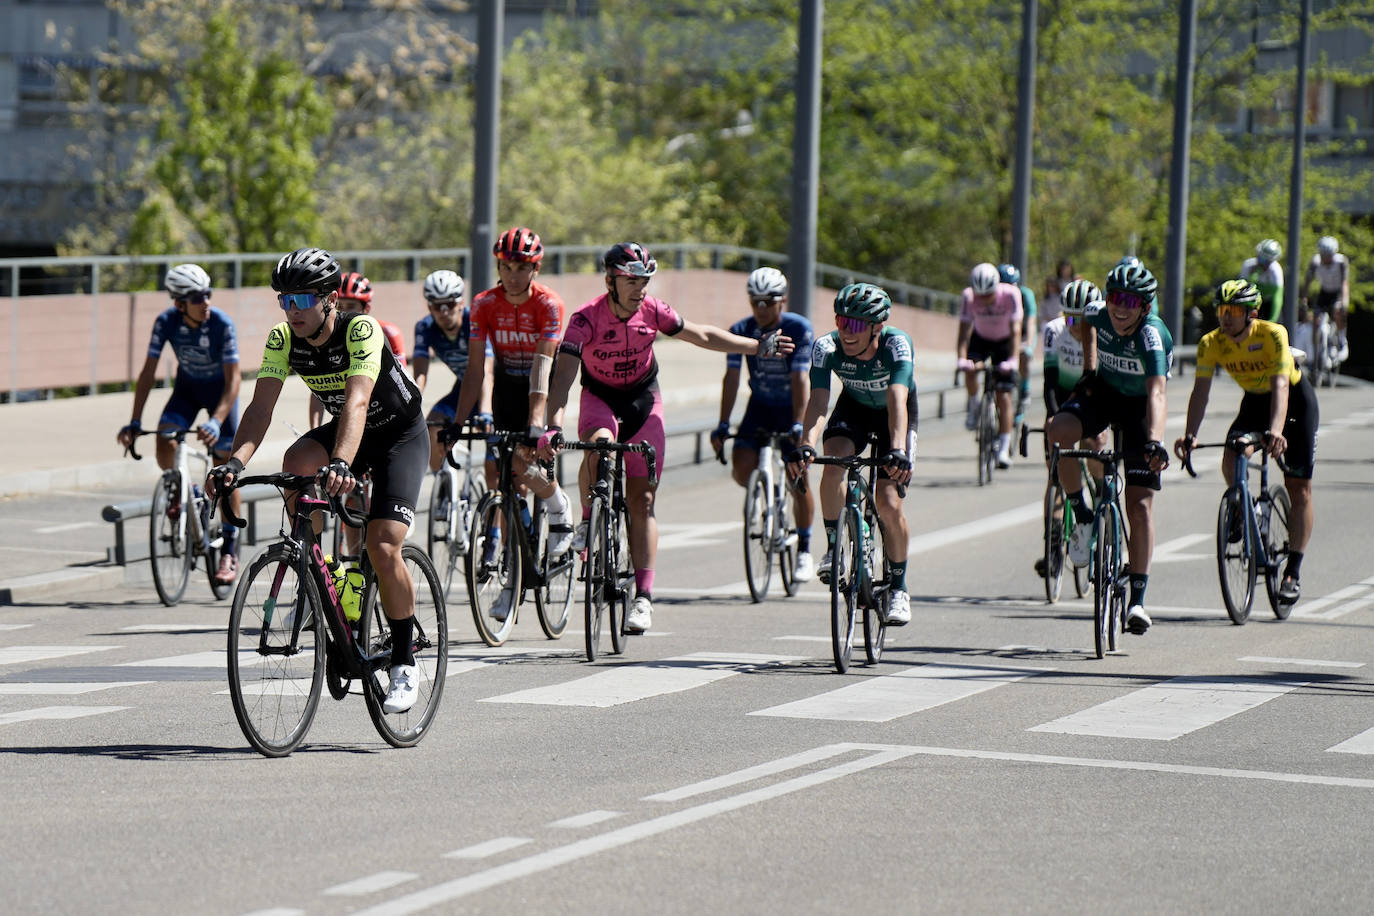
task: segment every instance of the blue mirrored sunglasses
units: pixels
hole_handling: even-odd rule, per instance
[[[314,292],[305,292],[303,293],[283,293],[278,295],[279,304],[282,310],[287,311],[294,310],[307,310],[314,307],[322,298]]]

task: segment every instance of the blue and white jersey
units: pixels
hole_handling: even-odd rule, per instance
[[[748,360],[749,384],[753,400],[772,405],[791,405],[791,373],[807,372],[810,367],[814,336],[811,323],[805,317],[789,312],[782,312],[780,323],[782,334],[794,341],[795,349],[791,355],[764,358],[734,354],[727,355],[727,368],[739,369],[743,360]],[[750,316],[735,323],[730,329],[732,334],[760,340],[764,335],[754,317]]]
[[[470,309],[464,306],[460,326],[455,338],[449,338],[431,315],[427,315],[416,323],[414,348],[410,358],[412,363],[419,359],[436,358],[445,364],[460,381],[465,372],[469,359]]]
[[[198,381],[223,380],[225,363],[238,363],[240,359],[235,326],[225,313],[212,307],[205,322],[193,329],[185,322],[183,314],[174,306],[159,315],[154,325],[147,354],[149,358],[159,359],[164,345],[170,345],[178,361],[178,381],[184,378]]]

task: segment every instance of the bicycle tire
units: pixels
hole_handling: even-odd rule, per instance
[[[786,524],[785,501],[776,511],[782,513],[782,520],[779,525],[781,532],[781,545],[778,569],[785,596],[794,596],[801,587],[795,576],[797,557],[797,530]]]
[[[541,585],[535,590],[535,600],[540,626],[548,639],[560,638],[567,626],[571,611],[575,557],[570,550],[559,558],[549,557],[548,511],[540,504],[536,514],[536,554],[539,558],[539,569]]]
[[[222,547],[217,547],[212,544],[214,538],[223,536],[223,525],[209,519],[209,498],[202,495],[196,498],[197,527],[202,529],[194,533],[193,540],[197,546],[195,552],[204,558],[206,565],[207,580],[215,600],[226,600],[234,591],[233,582],[223,583],[217,579],[219,562],[222,554]]]
[[[455,543],[458,526],[462,524],[452,488],[452,477],[442,470],[435,475],[429,502],[426,549],[438,576],[446,600],[450,596],[462,551],[454,549],[461,546]]]
[[[316,584],[309,575],[303,580],[289,544],[277,543],[258,556],[241,579],[235,593],[228,624],[227,669],[230,696],[240,729],[253,748],[268,758],[288,755],[302,742],[318,709],[325,669],[326,641],[323,625],[297,632],[295,651],[263,653],[262,648],[284,650],[289,647],[296,614],[321,623],[322,604]]]
[[[498,490],[485,493],[474,515],[470,536],[473,561],[466,572],[469,602],[475,626],[481,639],[487,646],[498,647],[508,639],[518,615],[518,600],[521,595],[521,577],[522,569],[516,525],[521,522]],[[511,606],[504,620],[496,620],[489,614],[500,594],[509,589],[512,595]],[[490,532],[505,528],[491,558],[485,558]]]
[[[747,582],[752,601],[759,604],[767,595],[772,578],[773,530],[771,504],[765,475],[757,468],[750,473],[745,489],[743,537],[744,556]]]
[[[628,539],[628,517],[623,507],[615,510],[616,517],[612,526],[613,545],[609,556],[613,562],[609,570],[612,575],[612,591],[609,604],[611,645],[613,654],[624,654],[628,633],[626,626],[633,582],[633,574]]]
[[[364,694],[370,718],[381,737],[393,747],[410,747],[418,743],[428,731],[436,714],[445,686],[448,651],[446,604],[437,572],[427,554],[416,545],[405,544],[401,554],[414,588],[414,617],[412,648],[418,680],[418,697],[415,705],[406,712],[387,714],[383,708],[386,689],[377,676],[389,669],[392,646],[390,627],[385,618],[375,581],[375,574],[370,571],[363,598],[368,608],[359,622],[359,641],[371,662],[373,683],[364,686]]]
[[[863,601],[863,620],[865,653],[867,664],[872,666],[880,664],[886,638],[886,625],[887,602],[891,600],[886,586],[890,574],[886,552],[887,537],[885,527],[872,509],[871,503],[866,505],[870,536],[863,543],[864,577],[860,590]]]
[[[978,457],[978,481],[980,486],[991,483],[995,464],[996,434],[995,403],[990,393],[985,393],[980,402],[978,417],[977,437]]]
[[[1247,498],[1242,487],[1234,484],[1223,496],[1218,510],[1217,551],[1219,581],[1227,613],[1235,625],[1245,625],[1252,607],[1257,573],[1254,557],[1255,553],[1244,502]],[[1240,525],[1241,539],[1234,543],[1229,541],[1229,533],[1233,525]]]
[[[837,671],[842,674],[848,670],[852,654],[861,567],[858,516],[853,508],[845,508],[836,527],[834,546],[832,550],[831,582],[831,628],[833,657]]]
[[[150,561],[155,589],[162,603],[167,606],[175,606],[185,593],[193,560],[193,548],[190,542],[190,530],[187,513],[195,510],[190,501],[190,492],[179,472],[174,469],[164,472],[155,486],[150,514],[149,537]],[[176,494],[175,509],[173,499]]]
[[[607,611],[610,602],[609,579],[609,535],[604,518],[608,506],[604,499],[598,498],[593,501],[589,518],[585,560],[583,566],[584,592],[584,638],[587,661],[594,662],[601,650],[602,627],[609,615]]]
[[[1114,592],[1119,572],[1119,540],[1116,517],[1110,506],[1094,519],[1093,589],[1094,593],[1094,646],[1097,658],[1101,659],[1114,648],[1113,608]]]
[[[1287,619],[1291,613],[1293,604],[1280,600],[1278,592],[1290,550],[1290,538],[1289,527],[1291,515],[1291,498],[1286,488],[1280,484],[1273,484],[1270,488],[1265,510],[1267,516],[1261,527],[1265,535],[1265,548],[1268,562],[1265,575],[1266,593],[1275,617],[1281,620]]]
[[[1112,580],[1112,586],[1109,605],[1110,613],[1108,623],[1108,651],[1115,652],[1118,647],[1118,637],[1125,632],[1125,617],[1129,583],[1128,554],[1124,521],[1117,505],[1113,505],[1109,508],[1113,519],[1112,528],[1116,573]]]
[[[1043,525],[1043,544],[1044,584],[1047,603],[1054,604],[1059,600],[1062,588],[1066,555],[1066,545],[1065,532],[1071,520],[1071,510],[1064,496],[1062,487],[1056,479],[1047,488],[1044,500]],[[1056,507],[1059,511],[1058,517],[1054,516]]]

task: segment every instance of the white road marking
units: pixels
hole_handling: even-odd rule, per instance
[[[848,721],[885,722],[999,687],[1051,669],[930,664],[874,678],[814,696],[749,713],[748,715]]]
[[[227,632],[225,624],[190,624],[160,623],[158,624],[142,624],[122,627],[120,631],[135,632]]]
[[[1215,534],[1201,533],[1195,533],[1176,538],[1156,546],[1152,555],[1151,562],[1153,564],[1216,558],[1214,553],[1184,553],[1185,549],[1195,544],[1212,539]]]
[[[133,681],[131,682],[117,682],[85,683],[81,682],[61,683],[28,682],[24,683],[0,683],[0,695],[52,695],[73,696],[103,690],[142,685],[152,683],[148,681]]]
[[[179,668],[219,668],[223,669],[227,667],[227,650],[213,650],[202,652],[134,661],[120,664],[119,667],[156,667]],[[263,660],[250,650],[240,650],[241,665],[258,664]]]
[[[1297,605],[1292,612],[1292,617],[1327,620],[1336,618],[1374,603],[1374,593],[1369,590],[1370,581],[1366,580],[1340,589],[1327,595]]]
[[[1027,729],[1032,731],[1156,740],[1171,740],[1253,708],[1302,686],[1306,683],[1240,677],[1180,677],[1171,679],[1067,716]]]
[[[124,710],[130,708],[123,706],[95,706],[91,707],[61,706],[42,707],[5,714],[0,714],[0,725],[7,725],[25,721],[46,720],[68,720]]]
[[[787,635],[783,636],[772,637],[776,641],[794,641],[809,642],[828,643],[832,640],[830,636]]]
[[[603,810],[595,810],[568,817],[549,823],[547,827],[562,829],[575,829],[590,826],[623,816],[623,812]]]
[[[729,522],[707,523],[659,523],[660,536],[658,544],[658,550],[668,550],[686,547],[706,546],[722,543],[734,536],[733,532],[742,529],[742,520]]]
[[[1319,667],[1357,668],[1363,667],[1365,663],[1359,662],[1294,658],[1255,656],[1245,656],[1237,660],[1244,662],[1249,662]]]
[[[306,910],[291,908],[282,908],[278,907],[253,911],[243,916],[305,916]]]
[[[122,648],[118,646],[35,645],[37,646],[16,646],[0,648],[0,665],[29,662],[111,650]]]
[[[9,631],[30,628],[35,625],[31,624],[0,624],[0,631]]]
[[[1328,752],[1348,753],[1369,755],[1374,753],[1374,728],[1371,728],[1340,743],[1327,749]]]
[[[56,525],[33,529],[33,533],[38,534],[48,534],[57,533],[93,527],[100,527],[102,523],[85,521],[80,522]]]
[[[485,858],[527,844],[532,841],[528,838],[514,837],[500,837],[443,854],[443,858],[478,859]]]
[[[804,766],[810,765],[851,751],[851,746],[837,744],[816,748],[671,790],[646,796],[642,800],[647,801],[672,802],[733,787]]]
[[[563,706],[607,707],[640,700],[659,695],[684,691],[763,666],[792,661],[803,661],[805,657],[703,652],[614,669],[550,686],[529,689],[480,700],[491,703],[520,703]]]
[[[395,871],[383,871],[374,874],[327,888],[321,893],[333,896],[361,896],[381,891],[418,878],[414,873]]]

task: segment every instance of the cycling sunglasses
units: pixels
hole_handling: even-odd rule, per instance
[[[183,297],[178,297],[175,301],[179,303],[195,304],[198,305],[207,303],[210,299],[210,293],[206,291],[191,293]]]
[[[1109,305],[1126,307],[1141,310],[1149,308],[1150,304],[1149,300],[1137,294],[1122,290],[1112,290],[1107,295],[1107,301]]]
[[[444,301],[433,301],[429,302],[429,307],[442,311],[451,311],[458,307],[458,300],[446,300]]]
[[[1229,303],[1227,304],[1219,304],[1217,307],[1217,313],[1219,317],[1228,317],[1244,318],[1248,313],[1247,307],[1237,304]]]
[[[1083,320],[1081,316],[1076,316],[1065,314],[1064,317],[1065,323],[1067,327],[1071,327]]]
[[[840,315],[836,315],[836,320],[839,328],[852,334],[859,334],[873,326],[871,323],[863,319]]]
[[[279,304],[282,311],[299,310],[307,310],[312,308],[324,298],[315,292],[303,292],[301,293],[283,293],[278,295]]]
[[[782,298],[755,298],[750,300],[752,306],[759,308],[771,307],[780,303]]]

